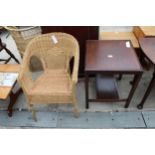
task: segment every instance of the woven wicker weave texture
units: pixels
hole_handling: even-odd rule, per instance
[[[8,30],[13,38],[16,44],[18,50],[22,58],[24,54],[27,46],[32,39],[39,35],[41,35],[41,27],[38,26],[26,27],[27,28],[23,27],[7,26],[3,27]],[[31,62],[31,70],[36,71],[36,70],[40,70],[41,69],[40,62],[38,62],[34,57]]]
[[[41,28],[39,27],[22,28],[20,26],[20,28],[13,26],[9,26],[5,27],[10,33],[15,41],[18,49],[21,55],[22,56],[23,56],[25,51],[26,47],[31,40],[38,35],[42,34],[41,33]],[[37,30],[40,29],[40,31]]]
[[[74,112],[76,116],[78,113],[76,98],[76,94],[75,90],[78,77],[79,59],[79,45],[76,39],[72,36],[68,34],[64,33],[56,32],[58,33],[51,33],[39,36],[33,39],[28,45],[25,52],[22,65],[21,64],[21,69],[19,77],[19,82],[21,85],[27,98],[29,105],[33,105],[42,103],[45,104],[66,104],[70,103],[74,105]],[[44,72],[39,78],[34,81],[32,80],[31,73],[29,66],[30,61],[33,56],[37,57],[42,63]],[[70,71],[70,61],[73,57],[74,61],[72,74]],[[56,42],[51,38],[55,38],[57,42]]]

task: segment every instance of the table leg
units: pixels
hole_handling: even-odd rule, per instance
[[[89,98],[89,78],[88,74],[85,74],[85,90],[86,104],[86,109],[90,108],[89,107],[89,100],[88,102]]]
[[[142,100],[139,105],[137,105],[138,110],[139,109],[142,109],[144,104],[144,103],[149,95],[152,89],[155,84],[155,73],[154,71],[153,76],[149,85],[146,91]]]
[[[8,111],[7,109],[8,112],[8,116],[11,117],[12,115],[13,107],[16,102],[17,99],[22,92],[22,91],[21,87],[16,93],[13,93],[11,90],[10,97],[10,102],[8,106]]]
[[[142,73],[139,73],[134,76],[133,84],[131,89],[126,103],[124,107],[127,108],[128,108],[129,105],[135,91],[142,76]]]
[[[151,66],[151,63],[150,62],[145,55],[141,49],[140,50],[140,61],[144,69],[145,68],[147,70],[149,70]]]

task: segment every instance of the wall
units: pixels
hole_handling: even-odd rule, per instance
[[[117,32],[122,31],[132,31],[132,28],[134,27],[130,26],[100,26],[99,30],[100,29],[99,31],[101,32],[106,31],[110,31],[108,32],[112,31],[111,32],[115,31],[119,31]]]

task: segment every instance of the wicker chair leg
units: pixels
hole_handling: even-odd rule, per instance
[[[73,110],[74,116],[74,117],[78,118],[80,115],[79,109],[76,103],[75,102]]]
[[[37,122],[36,112],[33,108],[32,113],[32,117],[35,122]]]
[[[36,112],[33,106],[34,105],[30,105],[30,110],[32,113],[32,117],[35,122],[37,122]]]

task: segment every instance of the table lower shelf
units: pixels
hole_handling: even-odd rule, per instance
[[[106,75],[98,74],[96,77],[96,91],[97,99],[101,99],[104,100],[102,99],[109,100],[107,99],[114,100],[119,100],[119,96],[118,92],[116,79],[111,75]]]

